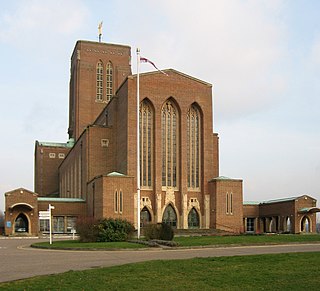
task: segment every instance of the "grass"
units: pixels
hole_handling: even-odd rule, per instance
[[[42,276],[6,283],[0,283],[0,290],[319,290],[320,252],[313,253],[303,253],[268,255],[203,258],[190,259],[186,260],[153,261],[106,268],[94,269],[83,271],[70,271],[62,274]]]
[[[223,236],[207,236],[185,237],[175,237],[174,240],[181,246],[198,246],[221,245],[231,245],[235,244],[239,245],[270,244],[296,243],[316,242],[320,242],[320,234],[308,235],[297,235],[289,234],[287,235],[257,235]]]
[[[126,242],[100,242],[84,243],[80,242],[77,240],[61,240],[59,241],[54,241],[52,245],[49,244],[49,242],[45,242],[37,243],[32,244],[33,247],[47,248],[62,249],[93,249],[91,250],[100,249],[131,249],[144,248],[147,246],[141,244]]]
[[[320,234],[308,235],[291,235],[251,235],[229,236],[204,236],[182,237],[175,237],[173,240],[183,247],[211,246],[242,245],[258,245],[273,244],[296,243],[320,242]],[[129,249],[144,248],[149,247],[141,244],[126,242],[110,242],[88,243],[82,243],[77,240],[62,240],[58,241],[54,241],[52,245],[47,242],[36,243],[31,246],[35,247],[59,249],[93,249],[91,250],[100,249]]]

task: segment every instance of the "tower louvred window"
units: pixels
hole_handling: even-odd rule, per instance
[[[108,103],[111,99],[113,94],[113,70],[112,65],[109,61],[106,67],[106,100]]]

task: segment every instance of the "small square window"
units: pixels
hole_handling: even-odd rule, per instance
[[[59,153],[58,157],[60,158],[58,159],[64,159],[65,158],[65,154],[63,153]]]
[[[101,139],[101,146],[104,147],[108,147],[109,145],[109,139]]]

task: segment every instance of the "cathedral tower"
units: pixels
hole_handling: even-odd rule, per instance
[[[71,70],[69,104],[69,126],[68,131],[69,137],[77,140],[87,125],[92,124],[115,93],[118,88],[127,76],[131,74],[131,54],[129,46],[87,41],[78,41],[74,49],[71,59]]]

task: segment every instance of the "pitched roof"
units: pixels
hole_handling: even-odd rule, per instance
[[[212,84],[194,77],[176,70],[171,68],[169,69],[167,69],[159,71],[153,71],[141,73],[139,75],[141,77],[150,75],[161,74],[161,75],[163,74],[162,72],[166,73],[170,78],[170,74],[174,74],[179,75],[186,78],[190,79],[196,82],[198,82],[207,86],[212,87]],[[134,78],[138,75],[135,74],[134,74],[130,76]]]

